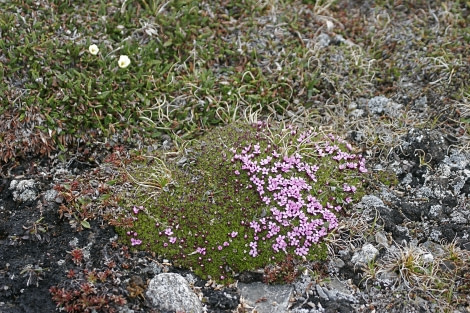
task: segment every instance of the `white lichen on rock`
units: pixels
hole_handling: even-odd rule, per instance
[[[35,190],[34,189],[35,185],[35,181],[32,179],[28,180],[13,180],[11,181],[9,189],[14,191],[13,192],[13,200],[19,202],[25,202],[34,200],[37,198],[37,194]]]

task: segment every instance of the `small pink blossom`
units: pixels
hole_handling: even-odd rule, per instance
[[[141,240],[133,238],[131,238],[131,245],[134,246],[139,245],[143,242]]]
[[[206,248],[204,248],[198,247],[196,250],[197,253],[204,255],[206,254]]]

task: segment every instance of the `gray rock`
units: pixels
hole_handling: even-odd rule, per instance
[[[354,254],[351,260],[351,262],[357,266],[360,266],[367,265],[367,263],[375,259],[375,258],[379,253],[379,252],[373,245],[369,243],[370,244],[365,244],[361,249],[361,250],[355,253]]]
[[[326,300],[330,300],[326,292],[326,290],[322,290],[324,289],[319,285],[317,284],[315,287],[318,294],[320,298],[322,298]]]
[[[371,99],[369,101],[367,105],[370,112],[374,114],[382,115],[386,115],[392,117],[396,117],[399,113],[402,106],[401,104],[396,103],[389,99],[383,96],[379,96]]]
[[[322,33],[317,37],[317,44],[320,48],[324,48],[328,46],[330,44],[331,40],[330,36],[328,34]]]
[[[378,231],[375,235],[375,240],[377,243],[378,244],[385,248],[389,248],[388,238],[387,237],[385,233]]]
[[[421,97],[417,99],[416,99],[415,103],[414,103],[416,107],[423,109],[426,109],[427,107],[427,97],[425,96],[423,96]]]
[[[239,283],[238,286],[241,296],[247,304],[255,309],[259,313],[284,313],[288,311],[289,301],[294,288],[290,285],[268,285],[261,283],[251,283],[249,284]]]
[[[433,204],[430,208],[429,214],[433,217],[437,217],[442,214],[443,208],[442,210],[442,205],[438,204],[434,205]]]
[[[462,170],[466,168],[470,161],[470,155],[465,153],[462,153],[456,150],[452,150],[451,154],[449,156],[445,156],[443,162],[445,164],[453,168],[456,168]]]
[[[364,114],[364,110],[360,109],[356,109],[352,110],[349,114],[353,117],[357,119],[360,118],[362,118]]]
[[[202,304],[198,297],[190,287],[188,283],[181,275],[173,273],[163,273],[154,277],[150,282],[147,289],[146,294],[147,299],[157,308],[162,310],[177,311],[182,311],[186,313],[202,313],[203,309]]]
[[[313,284],[311,275],[306,271],[293,283],[294,290],[294,294],[300,296],[300,295],[304,295],[308,289],[310,289]]]
[[[52,189],[49,189],[51,190],[47,190],[44,194],[44,197],[45,201],[50,202],[54,202],[58,196],[58,192],[56,190]]]
[[[328,297],[331,301],[345,300],[352,303],[357,303],[359,300],[354,297],[351,292],[348,288],[346,284],[338,279],[339,278],[333,277],[330,281],[326,281],[325,284],[325,288],[323,288],[323,291],[325,291]]]
[[[345,262],[340,258],[333,258],[330,263],[331,263],[331,265],[338,269],[340,269],[344,267],[345,266]]]
[[[359,204],[366,208],[377,207],[385,207],[385,205],[383,201],[379,198],[373,195],[365,195],[361,200],[361,201]]]
[[[382,271],[379,271],[376,278],[377,280],[386,286],[390,286],[396,283],[398,276],[395,272],[386,270]]]

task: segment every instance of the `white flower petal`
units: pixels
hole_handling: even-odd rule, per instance
[[[89,49],[89,52],[93,55],[97,55],[99,51],[99,49],[97,45],[93,44],[91,46],[90,44],[88,51]]]
[[[121,55],[118,61],[118,66],[121,68],[125,68],[130,64],[130,60],[128,56],[126,55]]]

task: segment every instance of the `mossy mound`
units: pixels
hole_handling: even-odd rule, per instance
[[[172,160],[161,155],[152,162],[137,167],[131,174],[148,187],[137,189],[135,202],[129,207],[135,217],[132,229],[119,229],[123,238],[136,247],[155,251],[159,256],[171,259],[175,265],[192,269],[198,276],[228,283],[243,271],[257,269],[284,260],[288,254],[300,259],[318,260],[326,258],[326,246],[322,240],[337,227],[337,215],[344,210],[345,205],[355,200],[362,192],[362,174],[366,171],[363,157],[352,153],[350,145],[332,134],[327,135],[310,130],[302,130],[292,125],[270,124],[259,122],[252,125],[237,123],[216,129],[185,148],[186,154]]]

